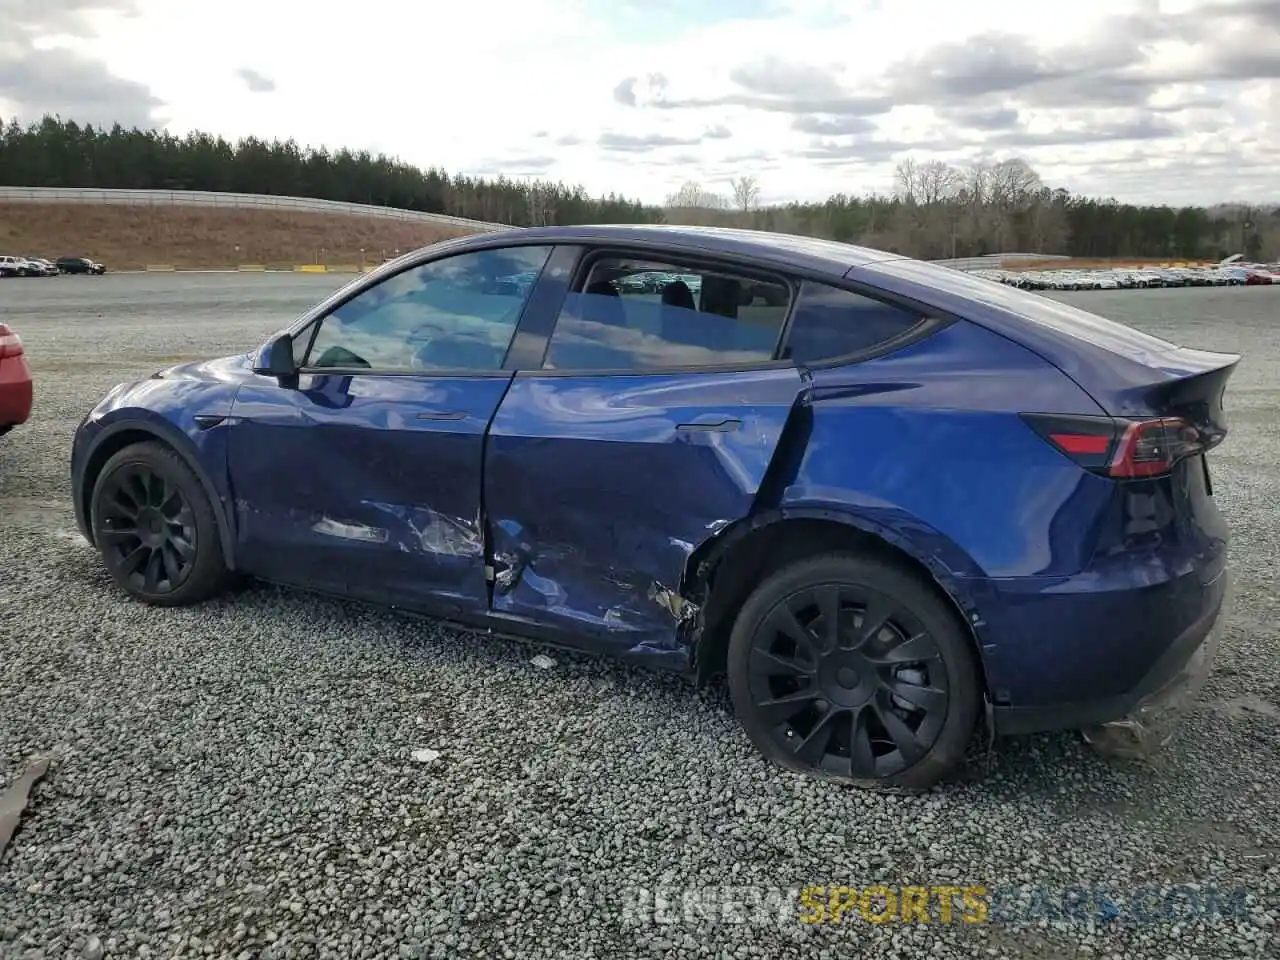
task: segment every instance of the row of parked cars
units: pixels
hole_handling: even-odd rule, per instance
[[[77,274],[100,275],[106,273],[106,268],[100,263],[85,257],[62,257],[55,260],[50,260],[46,258],[5,255],[0,255],[0,278],[19,277],[54,276],[65,274]]]
[[[1201,267],[1157,267],[1128,269],[1122,268],[1092,270],[1084,269],[1049,269],[1020,271],[997,269],[974,271],[979,275],[1004,284],[1030,290],[1107,290],[1164,287],[1267,285],[1280,283],[1280,265],[1250,264],[1232,264]]]

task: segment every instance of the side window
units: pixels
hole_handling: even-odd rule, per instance
[[[911,329],[925,319],[922,314],[849,291],[805,280],[801,286],[787,341],[785,356],[800,363],[816,362],[869,350]]]
[[[554,329],[544,363],[544,369],[575,370],[636,370],[752,363],[772,359],[790,304],[790,287],[779,281],[677,264],[608,256],[593,263],[580,291],[569,294]]]
[[[500,369],[531,288],[552,250],[549,246],[518,246],[460,254],[408,269],[369,288],[321,319],[304,366],[310,370],[362,368],[379,371],[492,370]]]

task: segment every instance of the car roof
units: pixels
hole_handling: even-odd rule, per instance
[[[850,268],[880,261],[902,259],[901,255],[839,242],[811,237],[754,230],[714,227],[675,225],[602,225],[530,227],[502,233],[497,236],[518,238],[518,243],[543,240],[558,243],[590,242],[644,245],[657,244],[670,248],[682,248],[707,254],[767,261],[778,267],[802,270],[833,276],[843,276]],[[483,236],[496,240],[493,234]]]

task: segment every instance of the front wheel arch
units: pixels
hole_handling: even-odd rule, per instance
[[[203,469],[198,459],[189,448],[189,442],[176,431],[150,422],[128,420],[115,423],[103,430],[95,440],[85,460],[85,465],[76,492],[80,515],[85,518],[88,540],[93,544],[92,527],[87,521],[91,514],[91,498],[98,477],[109,459],[117,452],[136,443],[157,442],[169,448],[183,460],[196,476],[209,500],[216,520],[219,539],[225,564],[228,570],[235,570],[234,548],[235,539],[222,499]]]

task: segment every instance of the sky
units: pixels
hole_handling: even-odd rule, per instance
[[[824,199],[834,193],[889,192],[895,165],[907,157],[958,164],[1024,157],[1050,186],[1129,201],[1163,203],[1280,202],[1280,0],[1086,0],[1041,6],[1010,0],[543,0],[385,0],[333,5],[281,0],[0,0],[0,117],[29,121],[51,112],[79,121],[296,140],[303,145],[368,149],[452,172],[554,179],[658,203],[689,179],[726,195],[733,177],[753,176],[765,202]]]

